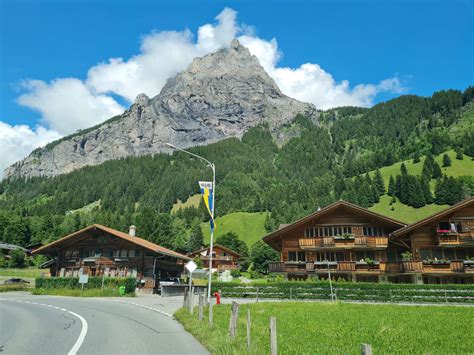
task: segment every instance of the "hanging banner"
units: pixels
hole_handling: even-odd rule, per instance
[[[210,216],[210,226],[211,230],[213,230],[215,226],[212,214],[213,208],[213,183],[211,182],[199,181],[199,184],[203,198],[205,204],[207,209]]]

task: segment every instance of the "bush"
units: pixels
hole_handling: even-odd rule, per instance
[[[231,272],[231,276],[234,277],[240,277],[241,275],[241,271],[238,269],[232,269]]]
[[[79,283],[79,278],[75,277],[62,277],[58,278],[36,278],[35,289],[79,289],[83,287]],[[106,277],[104,280],[104,288],[117,288],[120,286],[125,285],[125,293],[134,293],[136,286],[136,278],[116,278]],[[102,276],[97,276],[95,277],[89,277],[88,283],[84,285],[84,288],[91,289],[101,289],[102,285]]]
[[[10,259],[8,262],[8,266],[6,267],[13,268],[25,268],[27,265],[25,258],[25,253],[20,249],[15,249],[17,250],[13,250],[10,254]]]

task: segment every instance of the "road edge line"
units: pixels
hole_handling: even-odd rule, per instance
[[[80,320],[82,324],[82,328],[79,336],[75,343],[71,349],[68,353],[68,355],[76,355],[82,344],[84,340],[88,330],[88,324],[86,320],[80,315],[74,312],[68,310],[67,312],[71,314],[80,319]]]

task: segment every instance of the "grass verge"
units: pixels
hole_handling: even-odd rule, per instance
[[[230,305],[214,306],[214,323],[212,328],[208,327],[207,309],[202,323],[197,320],[197,309],[192,317],[186,309],[179,309],[175,314],[176,319],[204,345],[213,354],[242,354],[246,353],[259,354],[269,353],[269,318],[274,315],[277,319],[278,341],[278,352],[282,354],[332,354],[337,353],[360,354],[360,343],[368,343],[372,345],[374,353],[455,354],[472,352],[472,342],[474,307],[432,306],[370,305],[339,303],[281,302],[277,303],[255,303],[247,305],[241,305],[238,318],[237,339],[230,341],[228,335]],[[252,342],[250,352],[246,348],[246,312],[248,306],[251,313],[251,336]]]
[[[37,295],[57,295],[61,296],[84,297],[120,297],[118,290],[114,289],[107,288],[103,289],[86,289],[82,290],[78,289],[67,289],[63,288],[59,289],[52,289],[38,288],[33,290],[32,289],[32,294]],[[135,295],[134,293],[130,293],[125,295],[125,297],[134,297]]]
[[[37,278],[42,276],[43,275],[49,275],[49,274],[48,270],[36,268],[26,268],[22,269],[16,268],[0,268],[0,276],[14,277],[23,278]]]
[[[24,285],[0,285],[0,293],[4,292],[23,291],[28,291],[32,289]]]

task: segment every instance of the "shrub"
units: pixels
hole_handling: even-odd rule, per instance
[[[241,275],[241,271],[238,269],[232,269],[231,272],[231,276],[234,277],[240,277]]]
[[[35,289],[79,289],[83,287],[79,283],[79,278],[75,277],[62,277],[58,278],[54,277],[55,278],[36,278]],[[136,286],[136,278],[113,278],[109,277],[104,279],[104,287],[107,288],[117,288],[120,286],[125,285],[125,293],[134,293]],[[100,289],[102,286],[102,282],[103,278],[100,276],[96,276],[94,277],[89,277],[88,283],[84,285],[84,288],[91,289]]]

